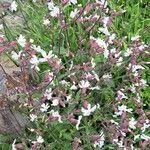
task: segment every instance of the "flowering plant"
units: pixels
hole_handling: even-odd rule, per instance
[[[150,125],[148,109],[143,106],[149,105],[144,102],[145,98],[145,93],[149,88],[149,81],[146,81],[149,61],[149,45],[143,42],[140,36],[134,35],[131,37],[119,36],[115,29],[115,18],[124,15],[125,11],[121,10],[114,10],[111,2],[104,0],[70,0],[52,1],[45,3],[39,0],[24,4],[19,1],[13,1],[9,9],[13,12],[21,10],[26,26],[18,36],[14,35],[10,41],[7,37],[7,26],[4,21],[5,33],[4,37],[0,37],[0,42],[3,46],[0,50],[1,54],[6,53],[10,55],[12,59],[20,68],[19,84],[15,86],[16,93],[26,98],[20,102],[22,106],[27,108],[26,113],[31,123],[27,127],[26,135],[24,139],[18,139],[13,141],[13,150],[17,147],[17,140],[26,148],[37,149],[91,149],[95,148],[102,149],[114,149],[118,148],[127,149],[143,149],[150,144],[149,129]],[[14,81],[18,78],[14,76]]]

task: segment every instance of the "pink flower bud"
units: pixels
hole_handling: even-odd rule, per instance
[[[0,37],[0,43],[1,43],[5,42],[4,38]]]
[[[69,1],[70,0],[61,0],[62,5],[66,5]]]
[[[9,45],[14,47],[15,45],[16,47],[17,43],[16,41],[13,41],[9,43]]]
[[[5,48],[4,47],[0,47],[0,53],[4,52],[5,50]]]
[[[77,120],[73,118],[69,118],[69,121],[73,124],[77,124]]]
[[[59,104],[63,107],[65,107],[65,103],[61,100],[59,100]]]
[[[84,100],[83,105],[83,106],[86,110],[88,108],[88,104],[89,104],[87,100]]]
[[[91,137],[91,141],[94,142],[99,140],[100,139],[100,135],[92,135]]]

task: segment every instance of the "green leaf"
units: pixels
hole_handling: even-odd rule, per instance
[[[69,40],[68,38],[69,41],[71,50],[76,51],[78,50],[77,40],[73,26],[72,28],[71,26],[68,30]]]

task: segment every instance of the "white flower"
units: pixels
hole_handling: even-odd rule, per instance
[[[122,136],[126,137],[126,133],[122,131],[121,132]]]
[[[141,50],[142,50],[146,47],[148,47],[146,45],[142,45],[138,47],[140,51]]]
[[[12,144],[12,150],[17,150],[15,146],[16,140],[17,139],[15,139]]]
[[[87,109],[83,108],[82,106],[81,111],[83,114],[83,116],[90,116],[90,114],[96,110],[96,105],[91,108],[91,104],[88,104]]]
[[[52,2],[48,2],[48,8],[49,10],[53,10],[54,7],[54,3]]]
[[[115,58],[119,58],[121,54],[121,50],[120,52],[116,52],[115,57]]]
[[[61,65],[62,61],[61,59],[57,59],[56,63],[57,65]],[[53,57],[56,58],[58,57],[55,57],[56,55]]]
[[[4,38],[6,36],[4,34],[0,34],[0,38]]]
[[[94,76],[94,78],[98,81],[99,81],[99,77],[97,73],[93,70],[92,72]]]
[[[82,116],[79,116],[77,121],[76,128],[78,130],[79,130],[79,126],[82,118]]]
[[[130,90],[134,93],[136,93],[136,89],[133,83],[130,87]]]
[[[119,123],[113,120],[113,119],[109,120],[112,122],[110,123],[113,123],[118,126],[119,124]]]
[[[59,100],[58,99],[54,99],[52,102],[51,106],[58,106],[59,104]]]
[[[77,5],[77,0],[68,0],[75,5],[76,3]]]
[[[143,79],[140,80],[142,86],[147,86],[147,83],[146,85],[147,81]]]
[[[0,30],[4,29],[3,28],[3,24],[0,24]]]
[[[100,106],[99,103],[96,104],[98,110],[99,108],[100,110]]]
[[[103,20],[103,26],[106,27],[107,27],[107,25],[110,19],[109,17],[104,17]]]
[[[147,119],[145,123],[144,122],[142,129],[141,127],[142,132],[145,132],[146,129],[150,127],[150,121]]]
[[[140,94],[138,93],[136,93],[136,101],[140,103],[141,99]]]
[[[61,117],[58,111],[51,110],[52,116],[58,118],[58,120],[61,124],[62,122]]]
[[[142,134],[141,137],[141,139],[148,141],[150,140],[150,136],[148,136],[144,134]]]
[[[121,57],[117,60],[116,65],[119,66],[121,65],[123,61],[123,57]]]
[[[113,143],[114,141],[120,148],[124,148],[123,141],[123,138],[121,138],[120,141],[117,139],[113,139]],[[124,149],[124,150],[125,150],[126,149]]]
[[[33,121],[37,118],[37,115],[31,114],[30,115],[30,121],[34,122]]]
[[[32,55],[32,59],[31,57],[30,62],[32,64],[31,68],[35,68],[38,72],[40,70],[38,66],[38,65],[40,62],[36,55]]]
[[[112,75],[110,74],[105,74],[101,77],[106,81],[110,81],[108,80],[112,79]]]
[[[33,0],[31,1],[36,2],[38,0]]]
[[[111,50],[110,48],[110,52],[115,54],[116,52],[116,48],[112,48]]]
[[[39,63],[39,61],[36,55],[32,55],[32,58],[30,59],[30,63],[36,65],[40,64]]]
[[[77,73],[75,72],[71,73],[67,76],[69,77],[73,76]],[[75,84],[75,83],[74,82],[74,84]]]
[[[107,50],[108,45],[107,45],[105,41],[99,38],[95,38],[91,36],[90,35],[90,39],[91,39],[95,41],[96,41],[96,42],[98,45],[106,50]]]
[[[125,53],[124,51],[124,56],[127,57],[131,55],[132,53],[132,49],[130,48],[131,49],[127,48],[126,51]]]
[[[71,61],[69,71],[73,68],[73,61]]]
[[[139,71],[135,71],[133,74],[133,76],[137,77],[139,75],[138,72]],[[139,83],[135,83],[135,86],[139,86]]]
[[[22,51],[19,51],[18,55],[15,51],[12,51],[11,54],[13,56],[11,56],[14,60],[18,60],[20,58]]]
[[[105,49],[103,53],[104,54],[104,58],[108,59],[109,54],[109,50]]]
[[[53,2],[49,2],[48,4],[48,8],[50,11],[50,15],[53,17],[57,17],[58,14],[60,14],[60,11],[58,7],[53,5],[55,4]]]
[[[49,72],[48,77],[49,82],[50,82],[54,79],[54,75],[53,72]]]
[[[72,90],[77,90],[77,86],[74,84],[69,88]]]
[[[40,136],[38,136],[37,141],[39,143],[43,143],[44,141],[44,139]]]
[[[44,19],[43,24],[47,26],[48,24],[49,26],[50,22],[48,19]]]
[[[132,117],[129,122],[129,127],[132,129],[136,129],[136,126],[135,126],[137,122],[138,121],[134,121],[136,120]]]
[[[115,38],[116,36],[117,35],[113,33],[110,37],[109,35],[109,39],[108,43],[112,44],[112,42]]]
[[[41,53],[41,54],[45,52],[40,46],[32,45],[32,47],[36,52]]]
[[[100,139],[99,140],[94,142],[94,146],[96,149],[97,145],[99,148],[102,148],[104,144],[105,138],[103,131],[102,131],[100,135]]]
[[[111,35],[110,34],[107,27],[103,27],[105,28],[99,28],[99,31],[103,33],[107,36]]]
[[[107,0],[96,0],[96,4],[97,3],[101,4],[104,8],[106,8],[108,3],[107,4]]]
[[[41,105],[41,109],[40,107],[41,112],[46,112],[48,110],[49,106],[50,105],[44,103]]]
[[[122,106],[118,106],[118,110],[121,111],[130,112],[131,114],[132,110],[131,107],[129,110],[126,105],[120,105]]]
[[[68,102],[70,99],[71,101],[72,95],[68,95],[67,97],[66,95],[66,101]]]
[[[51,16],[53,17],[57,17],[58,14],[59,16],[60,12],[59,8],[55,6],[51,12],[50,13]]]
[[[132,72],[136,72],[137,70],[141,69],[143,69],[141,70],[146,69],[140,65],[133,65],[132,68]]]
[[[74,11],[71,11],[70,16],[72,18],[74,18],[77,14],[79,12],[77,8],[75,8]]]
[[[50,88],[48,89],[46,89],[46,91],[44,95],[49,101],[52,97],[52,89]]]
[[[69,84],[70,83],[64,80],[63,80],[59,82],[63,85],[64,85],[68,86]]]
[[[43,58],[38,59],[41,61],[39,62],[45,62],[49,59],[55,56],[54,55],[53,53],[52,55],[52,51],[49,51],[49,53],[47,55],[45,51],[42,51],[41,53],[43,57]]]
[[[119,116],[117,115],[122,115],[123,112],[127,112],[131,113],[132,111],[132,109],[130,108],[128,109],[126,105],[120,105],[122,106],[118,106],[118,108],[119,112],[115,112],[116,115]]]
[[[124,148],[123,142],[124,141],[119,141],[115,143],[121,148]],[[126,149],[124,149],[124,150],[125,150]]]
[[[29,131],[34,132],[36,130],[32,128],[28,128]]]
[[[96,40],[96,41],[98,45],[106,50],[107,50],[107,45],[104,40],[103,40],[99,38]]]
[[[123,93],[120,89],[118,92],[117,90],[118,97],[120,100],[129,98],[123,94],[125,93]]]
[[[32,43],[35,41],[32,39],[30,39],[29,42]]]
[[[92,68],[95,68],[96,64],[94,60],[94,58],[91,59]]]
[[[90,87],[90,85],[89,81],[85,81],[83,80],[81,81],[80,82],[79,87],[82,89],[86,89]]]
[[[141,37],[137,35],[137,36],[132,37],[131,40],[132,41],[133,41],[137,40]]]
[[[107,59],[109,55],[109,50],[105,49],[103,53],[105,58]]]
[[[91,78],[93,78],[93,75],[92,74],[88,72],[89,73],[85,73],[85,77],[86,79]]]
[[[13,13],[13,11],[17,11],[17,6],[18,6],[16,2],[17,1],[13,1],[10,6],[10,9]]]
[[[97,86],[89,88],[92,90],[99,90],[101,89]]]
[[[125,13],[127,11],[125,10],[121,10],[121,13]]]
[[[134,141],[137,139],[139,139],[140,135],[139,133],[138,135],[134,135]]]
[[[26,43],[26,40],[24,36],[20,34],[19,39],[18,37],[17,42],[21,45],[19,46],[25,47]]]

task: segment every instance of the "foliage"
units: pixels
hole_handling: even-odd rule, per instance
[[[1,53],[7,53],[21,69],[20,84],[14,86],[18,94],[27,99],[20,105],[26,107],[26,112],[31,122],[30,126],[26,130],[11,141],[12,146],[16,147],[21,145],[25,149],[52,149],[56,150],[65,149],[90,149],[142,149],[147,148],[150,143],[149,130],[150,125],[148,108],[149,108],[150,89],[149,86],[150,82],[149,77],[149,47],[148,43],[150,40],[147,30],[149,31],[149,1],[135,1],[113,0],[109,1],[101,0],[77,0],[60,0],[48,2],[37,0],[23,2],[18,0],[9,6],[12,13],[23,16],[24,26],[21,31],[17,29],[11,30],[3,19],[3,26],[5,33],[4,37],[0,37],[0,41],[3,46],[0,50]]]

